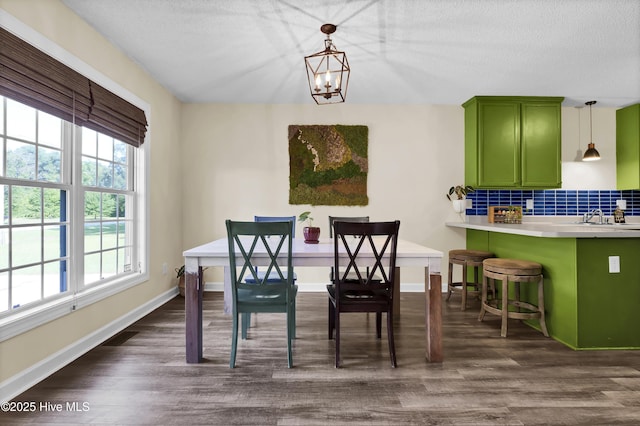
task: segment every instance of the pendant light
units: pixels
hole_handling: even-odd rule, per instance
[[[305,61],[309,86],[312,97],[317,104],[328,104],[345,102],[350,72],[350,68],[348,62],[345,52],[337,50],[330,37],[330,35],[336,31],[337,26],[332,24],[325,24],[321,26],[321,32],[326,35],[325,46],[324,50],[305,57]]]
[[[583,157],[582,161],[595,161],[600,160],[600,155],[598,151],[597,151],[593,142],[592,129],[592,105],[596,103],[595,99],[594,101],[589,101],[584,104],[589,106],[590,122],[590,143],[588,144],[588,148]]]

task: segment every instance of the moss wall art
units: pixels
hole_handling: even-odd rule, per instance
[[[290,165],[290,185],[289,204],[334,205],[354,206],[368,204],[367,187],[368,157],[368,127],[360,125],[289,125],[288,130]]]

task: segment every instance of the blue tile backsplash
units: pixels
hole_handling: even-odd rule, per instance
[[[605,215],[612,215],[616,205],[616,200],[621,199],[626,200],[627,204],[626,215],[631,216],[640,216],[640,191],[636,190],[501,190],[478,190],[467,195],[473,202],[473,208],[465,210],[467,215],[487,215],[488,206],[498,205],[503,206],[522,206],[523,215],[550,216],[578,216],[596,208],[602,209]],[[534,210],[525,209],[527,199],[534,199]]]

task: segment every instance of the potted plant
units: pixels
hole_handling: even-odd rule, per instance
[[[305,211],[299,215],[298,220],[300,222],[304,222],[306,221],[308,225],[303,228],[304,239],[307,244],[319,244],[320,228],[312,226],[313,219],[310,215],[310,211]]]
[[[452,202],[454,209],[457,213],[463,213],[466,209],[466,198],[467,194],[476,191],[473,187],[466,185],[457,185],[451,187],[446,195],[448,199]],[[454,194],[455,198],[451,199]]]

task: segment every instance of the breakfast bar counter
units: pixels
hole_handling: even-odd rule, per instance
[[[574,223],[575,218],[563,218],[546,222],[526,222],[522,224],[501,224],[487,223],[486,217],[474,217],[475,222],[450,222],[445,225],[453,230],[466,232],[467,249],[489,251],[502,258],[513,258],[534,261],[543,265],[545,293],[546,321],[551,337],[574,349],[640,349],[640,332],[636,329],[640,323],[640,237],[640,224],[607,224],[597,225]],[[537,294],[525,294],[524,299],[534,301]],[[537,321],[530,321],[530,326],[538,328]]]
[[[610,224],[601,224],[581,223],[577,220],[568,219],[553,221],[531,221],[518,224],[488,223],[485,218],[471,222],[447,222],[446,225],[452,227],[527,236],[554,238],[640,238],[640,223]]]

